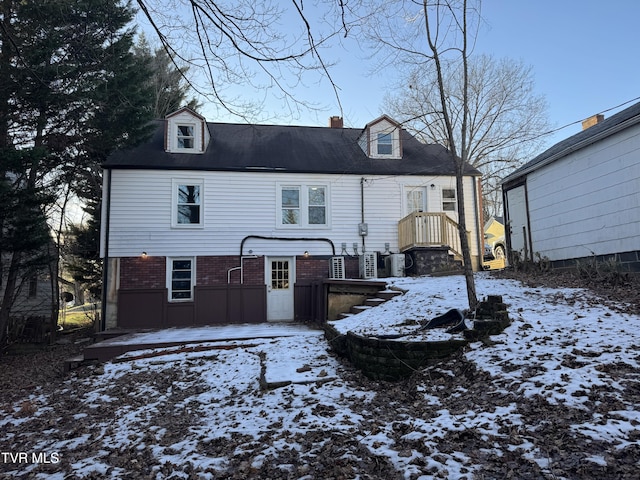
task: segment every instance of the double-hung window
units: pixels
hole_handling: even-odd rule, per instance
[[[167,285],[169,293],[169,301],[189,301],[193,300],[193,291],[195,275],[195,262],[193,258],[187,257],[183,258],[167,258]]]
[[[173,180],[172,227],[199,227],[203,226],[203,180]]]
[[[195,144],[194,125],[179,124],[177,127],[177,145],[178,149],[195,149]]]
[[[308,200],[308,223],[311,225],[326,225],[327,223],[326,187],[322,186],[307,186]]]
[[[279,213],[278,224],[283,227],[323,227],[328,226],[328,187],[325,185],[279,185],[278,190],[278,206]]]
[[[380,155],[389,156],[393,154],[393,139],[391,133],[377,133],[377,154]]]
[[[446,212],[456,212],[457,210],[456,203],[457,205],[456,190],[454,189],[442,189],[442,210]]]

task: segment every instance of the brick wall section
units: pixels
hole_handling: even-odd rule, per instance
[[[317,257],[309,256],[311,257],[298,256],[296,259],[296,283],[304,283],[329,277],[329,259],[324,257]]]
[[[240,256],[217,256],[215,257],[197,257],[196,277],[196,285],[202,286],[221,285],[226,285],[229,277],[229,284],[240,285],[241,273],[239,269],[229,272],[229,270],[240,266]],[[245,258],[242,263],[243,267],[243,283],[247,285],[264,285],[264,258],[260,257],[258,258]]]
[[[166,261],[165,257],[156,257],[150,256],[148,257],[133,257],[121,258],[120,267],[120,289],[162,288],[166,288]]]
[[[166,258],[162,256],[150,256],[145,258],[139,257],[133,257],[121,258],[120,271],[120,289],[161,288],[166,288]],[[214,257],[196,257],[196,285],[203,286],[226,285],[229,270],[240,266],[240,256],[218,256]],[[304,283],[329,278],[329,256],[312,257],[297,256],[296,261],[296,283]],[[264,285],[265,281],[264,277],[265,263],[264,257],[245,258],[243,262],[243,284],[248,285]],[[359,278],[358,258],[345,257],[345,266],[347,278]],[[230,284],[235,285],[240,284],[241,273],[239,269],[230,272]]]

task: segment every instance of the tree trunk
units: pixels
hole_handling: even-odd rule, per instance
[[[460,238],[461,248],[463,256],[463,270],[465,278],[469,308],[470,310],[474,311],[478,302],[473,274],[473,267],[470,249],[469,239],[467,234],[466,219],[464,204],[465,197],[464,190],[463,176],[461,170],[463,168],[456,165],[456,185],[457,195],[458,227]]]

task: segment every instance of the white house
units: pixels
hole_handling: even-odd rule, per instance
[[[456,206],[458,199],[451,155],[443,146],[422,144],[385,115],[360,129],[342,128],[342,118],[332,117],[331,128],[291,126],[212,123],[185,108],[158,122],[155,134],[146,144],[112,155],[104,165],[101,255],[106,259],[106,328],[205,324],[228,322],[303,319],[313,317],[313,285],[332,277],[358,278],[363,258],[376,263],[365,276],[374,276],[386,255],[403,252],[413,256],[413,263],[424,268],[423,250],[445,251],[448,256],[457,254],[459,237],[450,230],[457,220]],[[479,171],[469,168],[463,185],[475,269],[480,267],[482,247]]]
[[[507,241],[511,252],[519,252],[519,257],[531,260],[548,259],[554,268],[569,268],[576,265],[576,261],[594,258],[599,261],[613,259],[628,271],[640,271],[640,102],[605,120],[600,114],[585,121],[581,132],[553,146],[505,178],[502,183],[505,212]]]

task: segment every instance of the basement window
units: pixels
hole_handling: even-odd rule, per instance
[[[169,292],[169,301],[192,301],[193,297],[194,275],[195,271],[193,258],[169,258],[168,261],[169,264],[167,269],[168,275],[167,284]]]

